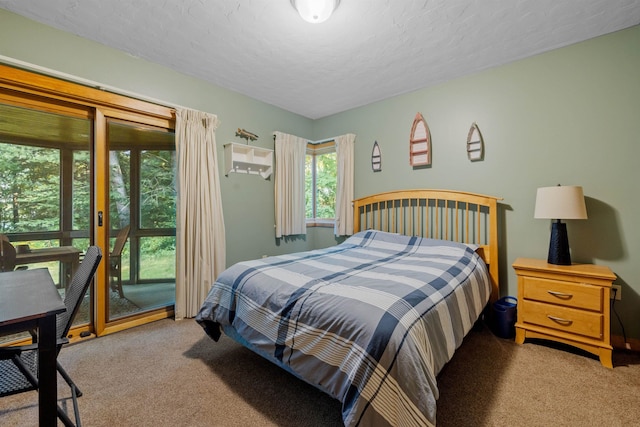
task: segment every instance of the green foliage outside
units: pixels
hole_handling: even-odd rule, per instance
[[[39,232],[59,229],[60,205],[60,150],[26,146],[13,145],[0,142],[0,233],[5,234],[19,232]]]
[[[140,189],[141,199],[141,228],[150,229],[175,228],[176,220],[176,194],[175,171],[175,151],[152,151],[146,150],[141,153]]]
[[[61,153],[60,149],[9,144],[0,141],[0,234],[61,231]],[[176,217],[175,152],[167,150],[141,151],[140,190],[140,213],[141,229],[174,229]],[[112,151],[110,158],[111,187],[110,192],[110,219],[112,228],[117,229],[130,223],[131,167],[131,151]],[[141,239],[141,277],[146,278],[175,278],[175,236]],[[73,152],[72,211],[74,230],[89,230],[90,220],[90,152],[77,150]],[[13,242],[28,244],[33,248],[58,246],[60,241],[48,240]],[[73,245],[85,251],[89,243],[87,238],[73,240]],[[123,254],[123,259],[129,260],[128,243]],[[47,265],[54,276],[59,266]]]
[[[141,279],[175,278],[176,267],[175,264],[175,237],[170,237],[154,237],[142,238],[140,241],[140,267],[141,265],[140,276]]]
[[[314,192],[313,182],[314,174],[314,155],[307,155],[305,165],[305,190],[306,218],[327,219],[331,219],[335,218],[335,209],[337,178],[337,169],[336,152],[315,155],[315,171],[316,187]],[[314,213],[314,199],[315,201],[315,216]]]

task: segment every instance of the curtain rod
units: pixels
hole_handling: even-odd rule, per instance
[[[328,138],[321,140],[313,141],[309,139],[307,139],[308,141],[309,142],[313,144],[319,144],[334,141],[339,137],[330,137],[332,138]],[[273,138],[274,142],[276,140],[276,136],[274,133]]]
[[[122,95],[171,108],[187,109],[187,107],[182,106],[125,90],[73,75],[51,69],[2,55],[0,55],[0,62],[11,66],[57,78],[101,90],[111,92],[117,94]]]
[[[312,141],[312,143],[317,144],[319,144],[334,141],[338,138],[336,137],[330,137],[332,138],[328,138],[321,140],[316,141]]]

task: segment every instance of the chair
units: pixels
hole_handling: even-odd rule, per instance
[[[9,241],[4,239],[0,239],[0,272],[14,271],[16,262],[16,249]]]
[[[16,259],[17,253],[15,248],[11,242],[9,241],[8,237],[4,235],[0,235],[0,272],[4,272],[16,270],[26,270],[28,266],[20,266],[16,268]]]
[[[120,230],[117,235],[115,240],[114,247],[109,256],[109,264],[110,286],[113,291],[117,290],[120,298],[124,298],[122,286],[121,261],[121,257],[124,246],[128,238],[130,230],[130,225],[127,225]]]
[[[0,397],[27,391],[38,389],[37,336],[32,332],[33,340],[32,344],[22,346],[0,347]],[[67,336],[81,303],[102,258],[102,252],[98,246],[90,246],[87,251],[81,264],[73,277],[70,285],[65,295],[64,302],[67,310],[56,317],[56,330],[57,338],[56,351],[58,355],[64,344],[69,342]],[[77,403],[77,399],[82,393],[58,361],[56,363],[57,370],[71,388],[72,399],[76,425],[81,426]],[[58,405],[57,410],[58,416],[65,426],[70,426],[74,425],[67,414]]]

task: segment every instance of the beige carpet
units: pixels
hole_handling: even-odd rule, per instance
[[[225,337],[216,343],[209,339],[194,321],[163,320],[154,323],[64,348],[59,358],[85,394],[78,400],[84,426],[340,426],[340,404]],[[472,332],[439,377],[438,426],[623,426],[638,425],[640,418],[640,354],[614,353],[614,370],[605,369],[595,359],[537,344],[518,346],[511,341],[495,338],[486,328],[480,332]],[[31,426],[37,424],[37,396],[34,391],[0,399],[0,426]],[[70,407],[68,389],[60,384],[60,403]]]

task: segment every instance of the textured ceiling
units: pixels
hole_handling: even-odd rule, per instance
[[[0,0],[0,7],[48,25],[112,47],[307,117],[315,119],[428,86],[635,25],[640,24],[640,0],[342,0],[334,15],[323,24],[309,24],[302,20],[287,0]]]

